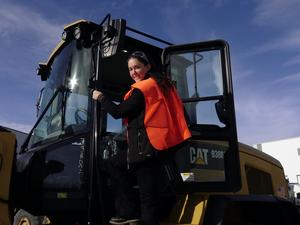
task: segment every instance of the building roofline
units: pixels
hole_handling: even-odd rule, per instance
[[[17,132],[22,133],[28,135],[28,133],[18,130],[11,128],[0,125],[1,128],[8,129],[8,130]]]
[[[280,139],[267,141],[253,144],[252,146],[262,144],[271,143],[280,141],[284,141],[288,140],[295,139],[299,138],[300,140],[300,136],[297,136],[295,137],[284,138]]]

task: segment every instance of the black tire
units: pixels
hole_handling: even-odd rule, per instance
[[[26,211],[22,209],[21,209],[15,214],[14,218],[14,222],[13,225],[41,225],[43,224],[44,216],[34,216]]]

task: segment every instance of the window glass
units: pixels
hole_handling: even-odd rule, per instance
[[[113,118],[110,114],[105,111],[102,111],[102,123],[106,125],[105,126],[103,132],[105,134],[106,134],[114,139],[122,140],[127,141],[126,134],[127,134],[127,130],[122,118],[118,119]],[[112,101],[117,105],[121,103],[117,101]]]
[[[33,131],[29,143],[29,147],[34,146],[46,140],[55,140],[62,137],[66,134],[71,133],[76,133],[85,131],[87,127],[89,119],[88,108],[89,110],[89,92],[88,83],[91,72],[91,50],[82,47],[74,41],[64,48],[55,59],[52,65],[49,78],[46,83],[41,100],[41,105],[40,116],[43,114]],[[57,94],[50,106],[46,108],[51,98],[53,98],[54,94]],[[64,89],[61,88],[63,85]]]
[[[216,125],[220,127],[224,127],[225,126],[219,119],[217,115],[215,104],[220,101],[216,100],[211,100],[209,101],[203,101],[187,102],[184,104],[187,115],[189,124],[205,124]]]
[[[91,72],[91,49],[81,48],[77,47],[73,53],[72,58],[72,62],[70,72],[66,77],[66,85],[70,90],[67,96],[66,103],[65,127],[70,127],[71,125],[73,129],[78,130],[83,129],[87,125],[88,117],[88,107],[90,91],[88,85]]]
[[[109,114],[107,114],[107,130],[106,130],[107,132],[118,133],[122,133],[124,128],[126,127],[122,126],[122,119],[115,119]]]
[[[49,102],[57,88],[63,85],[64,85],[65,78],[68,71],[68,67],[70,67],[70,61],[73,48],[73,44],[69,44],[69,45],[65,47],[63,51],[55,58],[50,70],[50,74],[49,77],[46,82],[45,87],[42,93],[40,105],[39,115],[37,116],[40,116]]]
[[[115,162],[115,165],[121,166],[121,167],[125,168],[127,164],[126,160],[127,150],[128,145],[127,144],[126,128],[122,121],[122,119],[115,119],[106,112],[102,110],[102,117],[101,115],[103,127],[103,134],[101,138],[100,145],[101,146],[100,150],[100,154],[103,160],[111,160]]]
[[[216,105],[223,99],[219,96],[223,95],[223,85],[221,61],[221,57],[220,50],[211,50],[207,51],[199,51],[184,53],[170,55],[170,60],[171,76],[176,85],[177,90],[184,103],[187,119],[190,124],[203,124],[216,125],[219,127],[225,127],[225,124],[221,122],[217,112]]]
[[[221,51],[213,50],[212,51],[200,52],[191,52],[171,55],[170,61],[171,63],[171,74],[172,78],[176,83],[178,92],[182,99],[198,97],[218,96],[223,94],[222,74],[220,52]]]
[[[46,112],[40,121],[34,129],[31,135],[29,143],[29,147],[33,147],[33,145],[34,145],[41,142],[46,139],[58,137],[62,134],[62,126],[61,122],[62,110],[62,101],[63,95],[62,93],[58,93],[52,103],[50,107],[49,106]]]

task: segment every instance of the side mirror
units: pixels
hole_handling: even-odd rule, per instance
[[[228,120],[228,114],[226,110],[225,103],[223,99],[220,99],[219,101],[215,103],[215,107],[217,114],[217,115],[219,119],[223,124],[227,124]]]
[[[45,63],[39,63],[39,66],[36,71],[37,75],[40,76],[42,81],[46,81],[48,78],[49,74],[49,70],[50,70],[47,64]]]
[[[117,52],[123,48],[123,45],[126,27],[126,21],[122,19],[118,19],[120,20],[109,20],[105,23],[103,24],[102,35],[101,42],[102,40],[102,56],[103,58],[112,56],[116,54]]]

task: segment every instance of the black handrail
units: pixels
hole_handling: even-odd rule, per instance
[[[157,41],[168,45],[174,45],[171,43],[161,39],[145,33],[137,30],[133,28],[126,26],[126,29],[133,32],[144,36]]]

